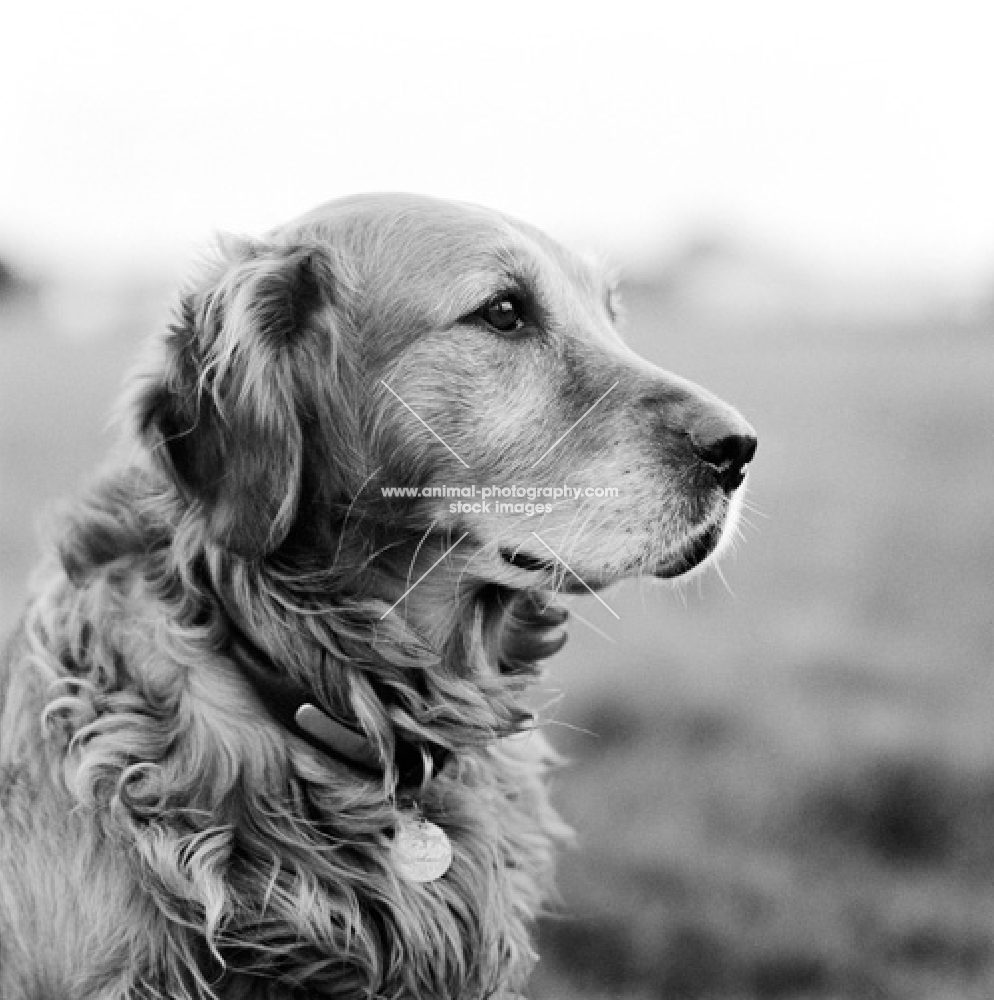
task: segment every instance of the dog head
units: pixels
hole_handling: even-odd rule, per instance
[[[165,358],[142,392],[138,415],[143,437],[175,483],[209,543],[250,562],[305,553],[311,561],[334,560],[354,536],[365,539],[365,566],[380,552],[401,551],[405,559],[430,536],[460,542],[476,577],[523,589],[600,587],[637,572],[673,578],[704,564],[727,540],[737,515],[743,478],[756,446],[753,430],[735,411],[707,391],[636,356],[618,333],[617,292],[596,268],[533,228],[483,208],[413,196],[375,195],[333,202],[258,241],[234,241],[188,296],[164,343]]]

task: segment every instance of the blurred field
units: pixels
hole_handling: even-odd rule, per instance
[[[562,862],[562,913],[542,925],[542,959],[530,993],[536,998],[848,998],[990,1000],[994,987],[994,332],[985,320],[963,321],[941,311],[898,321],[846,311],[762,310],[742,316],[704,313],[672,288],[644,286],[628,290],[629,340],[650,359],[705,384],[740,408],[760,431],[745,541],[723,567],[731,593],[713,573],[684,592],[633,583],[606,594],[620,622],[589,598],[573,606],[607,638],[578,622],[549,682],[549,732],[573,761],[557,780],[558,802],[579,833],[579,847]],[[13,622],[35,550],[31,527],[45,502],[67,492],[96,462],[110,441],[101,429],[136,342],[124,333],[87,343],[60,338],[29,310],[0,313],[2,623]]]

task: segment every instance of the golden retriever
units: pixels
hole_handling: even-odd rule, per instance
[[[521,991],[534,958],[528,932],[550,889],[554,845],[565,833],[547,799],[543,778],[553,759],[528,707],[527,690],[566,635],[556,591],[596,591],[633,573],[675,578],[707,562],[731,533],[756,437],[738,413],[703,390],[638,358],[618,335],[616,293],[596,268],[529,226],[483,208],[406,195],[370,195],[335,201],[259,240],[229,240],[181,302],[129,395],[123,446],[90,490],[71,507],[3,659],[0,688],[0,995],[6,1000],[201,998],[497,998]]]

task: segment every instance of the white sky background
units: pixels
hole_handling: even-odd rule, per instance
[[[698,226],[727,227],[805,260],[846,270],[905,271],[961,280],[994,276],[994,6],[988,3],[763,0],[579,3],[506,2],[302,3],[22,2],[4,10],[0,42],[0,248],[42,260],[121,266],[151,251],[185,257],[218,229],[256,233],[340,194],[373,189],[415,190],[491,204],[556,232],[615,250],[661,246]]]

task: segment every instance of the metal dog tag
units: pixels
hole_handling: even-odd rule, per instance
[[[392,849],[398,870],[410,880],[423,883],[434,881],[443,876],[452,863],[452,845],[447,835],[440,827],[418,814],[401,814]]]

